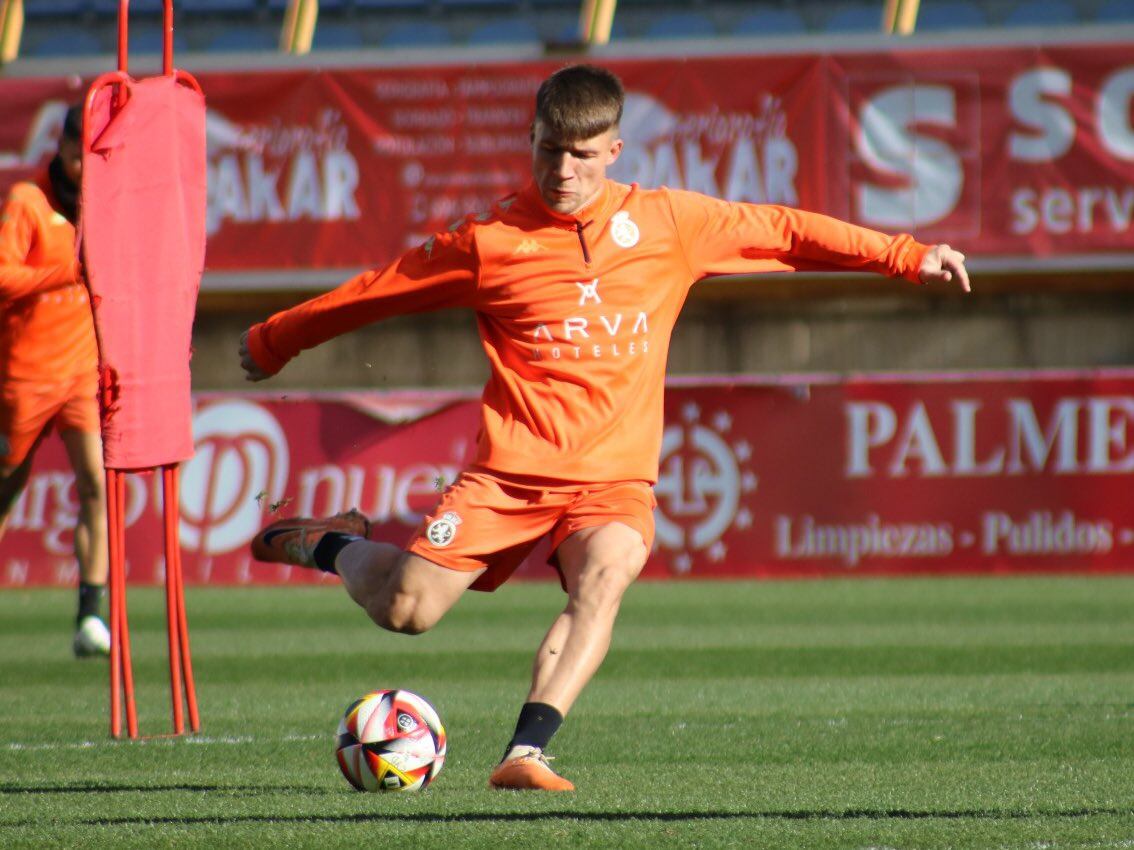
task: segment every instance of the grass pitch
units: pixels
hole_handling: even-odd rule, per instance
[[[187,595],[203,727],[200,737],[122,742],[108,740],[106,663],[70,659],[72,592],[0,592],[0,847],[465,847],[1070,848],[1134,847],[1134,578],[984,579],[641,583],[627,597],[610,657],[553,742],[557,768],[580,786],[574,795],[544,795],[489,791],[486,777],[508,738],[527,685],[531,654],[563,598],[553,584],[519,584],[491,596],[469,595],[434,632],[415,638],[384,634],[372,626],[338,588],[188,588]],[[378,687],[409,687],[435,703],[450,735],[450,757],[436,784],[421,794],[362,794],[348,788],[331,756],[339,714],[354,697]],[[131,590],[130,609],[143,734],[170,729],[161,591]]]

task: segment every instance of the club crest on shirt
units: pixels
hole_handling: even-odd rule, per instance
[[[455,537],[458,527],[462,521],[457,513],[448,511],[428,525],[426,531],[426,537],[431,544],[438,548],[443,548],[449,545]]]
[[[623,248],[630,248],[636,245],[640,238],[640,231],[637,225],[631,220],[627,211],[619,211],[612,216],[610,224],[611,237],[617,245]]]

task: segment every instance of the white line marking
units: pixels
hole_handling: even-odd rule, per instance
[[[135,745],[172,745],[180,743],[196,745],[237,745],[279,741],[290,742],[324,740],[330,740],[331,736],[311,734],[290,734],[281,737],[225,736],[218,737],[190,735],[155,738],[125,739],[109,739],[101,741],[60,742],[40,743],[10,742],[5,745],[7,750],[20,752],[87,749],[131,743]]]

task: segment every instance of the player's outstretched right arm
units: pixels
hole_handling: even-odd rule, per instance
[[[239,352],[246,380],[260,381],[277,373],[300,352],[371,323],[393,316],[457,306],[475,306],[478,277],[478,263],[471,227],[467,225],[452,232],[437,235],[384,268],[362,273],[329,292],[274,315],[266,321],[253,326],[242,336]]]

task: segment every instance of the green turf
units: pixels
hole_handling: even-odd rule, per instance
[[[1134,578],[1003,579],[640,584],[627,597],[612,653],[553,744],[557,767],[581,788],[569,796],[488,791],[487,773],[503,747],[525,693],[531,653],[563,597],[555,586],[526,584],[466,598],[433,633],[415,638],[386,635],[372,626],[337,588],[188,589],[188,603],[204,727],[200,737],[111,743],[107,731],[107,665],[68,656],[72,594],[58,591],[0,592],[0,847],[464,847],[1070,848],[1134,847]],[[330,749],[339,714],[351,699],[372,688],[397,686],[419,691],[436,705],[450,734],[450,757],[436,784],[421,794],[383,795],[354,793],[338,773]],[[161,595],[148,589],[131,591],[131,616],[143,733],[166,733],[169,721]]]

